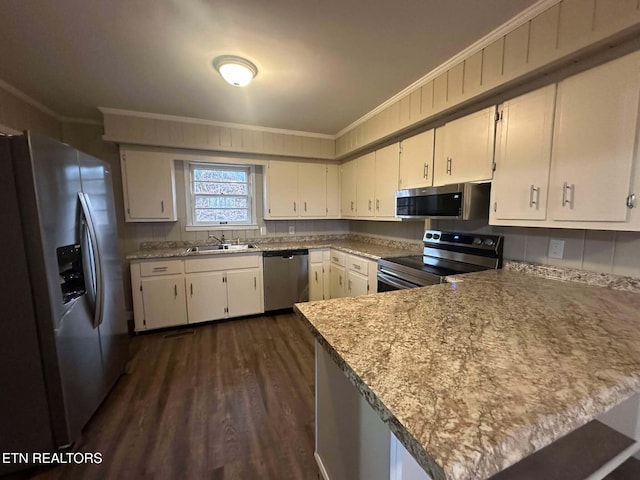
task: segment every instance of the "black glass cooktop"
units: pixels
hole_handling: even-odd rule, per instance
[[[472,272],[477,271],[486,270],[488,267],[460,262],[449,261],[426,256],[417,255],[411,256],[387,258],[383,259],[389,262],[394,263],[439,276],[445,276]]]

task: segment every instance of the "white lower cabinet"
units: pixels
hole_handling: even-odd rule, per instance
[[[337,265],[333,263],[331,264],[330,279],[330,298],[341,298],[346,296],[346,287],[345,270],[344,266]]]
[[[331,270],[330,276],[331,280],[330,298],[337,298],[364,295],[377,292],[377,262],[355,255],[343,253],[332,249],[330,266]]]
[[[309,251],[309,300],[314,301],[328,299],[330,298],[330,251],[327,247],[326,249],[315,249]]]
[[[226,317],[227,291],[224,281],[224,272],[209,273],[187,275],[185,279],[187,290],[187,308],[189,323],[195,323],[224,318]]]
[[[187,313],[185,307],[185,290],[183,276],[172,276],[170,277],[156,277],[146,278],[141,280],[139,290],[142,301],[145,314],[143,321],[144,329],[152,329],[165,327],[175,325],[187,324]]]
[[[131,271],[135,324],[135,331],[141,331],[171,326],[197,323],[214,320],[256,314],[264,312],[262,258],[259,254],[245,255],[229,255],[210,257],[200,257],[183,260],[145,260],[132,262]]]
[[[226,273],[227,301],[227,317],[234,317],[254,314],[264,311],[263,303],[262,280],[262,272],[258,267],[253,269],[230,271]]]

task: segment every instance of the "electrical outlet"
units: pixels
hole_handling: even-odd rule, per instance
[[[267,231],[265,226],[261,226],[260,229],[260,235],[266,235]]]
[[[549,245],[549,249],[548,256],[551,258],[563,259],[564,244],[564,240],[551,239]]]
[[[289,225],[289,234],[291,235],[295,234],[295,228],[292,224],[290,227]]]

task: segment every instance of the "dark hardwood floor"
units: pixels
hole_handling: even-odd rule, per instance
[[[314,458],[314,354],[311,334],[293,313],[233,320],[139,336],[132,340],[132,358],[127,374],[120,379],[114,390],[86,428],[77,450],[84,452],[102,452],[103,462],[98,465],[65,465],[30,472],[28,478],[43,480],[56,479],[213,479],[217,480],[246,479],[318,479],[318,471]]]

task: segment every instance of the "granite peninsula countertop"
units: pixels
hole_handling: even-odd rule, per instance
[[[367,242],[351,240],[317,240],[315,241],[302,241],[256,244],[254,248],[249,248],[245,250],[218,250],[202,252],[193,252],[187,253],[187,247],[151,249],[137,251],[126,256],[126,260],[136,260],[178,257],[189,258],[195,256],[241,254],[269,251],[273,251],[293,249],[332,248],[348,253],[368,258],[373,260],[377,260],[383,257],[389,257],[409,255],[422,255],[421,246],[417,245],[414,249],[410,249]]]
[[[451,283],[427,287],[294,305],[296,310],[326,350],[432,479],[483,480],[515,463],[603,413],[640,390],[640,294],[540,278],[523,273],[501,270],[472,273],[450,278]]]

